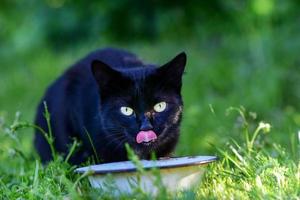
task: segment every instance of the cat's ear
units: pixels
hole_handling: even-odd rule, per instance
[[[97,60],[92,61],[91,69],[94,77],[97,82],[99,87],[101,91],[101,95],[106,95],[108,91],[111,94],[119,92],[119,90],[126,89],[127,86],[129,86],[130,82],[126,77],[122,76],[120,72],[115,70],[105,63],[101,61]]]
[[[118,77],[121,76],[119,72],[111,68],[110,66],[103,62],[98,60],[94,60],[92,63],[91,67],[93,75],[99,86],[101,88],[105,87],[108,84]]]
[[[183,75],[186,64],[186,60],[187,60],[185,51],[177,55],[177,56],[167,63],[159,68],[158,70],[158,74],[161,79],[164,83],[166,87],[173,88],[179,91],[181,90],[182,80],[182,75]]]
[[[184,52],[182,52],[177,55],[177,56],[167,63],[161,67],[160,68],[159,70],[161,71],[165,71],[165,72],[173,74],[173,75],[181,77],[184,71],[186,63],[186,53]]]

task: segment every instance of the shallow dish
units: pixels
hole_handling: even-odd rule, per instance
[[[129,161],[110,163],[89,166],[76,169],[75,172],[80,173],[92,172],[88,177],[93,188],[101,188],[104,190],[111,190],[108,183],[112,180],[114,185],[117,190],[111,191],[109,192],[122,193],[131,193],[135,187],[141,187],[144,192],[148,192],[154,194],[158,192],[157,184],[153,183],[158,179],[150,169],[156,168],[159,169],[162,182],[169,192],[189,189],[199,183],[206,165],[217,160],[217,157],[213,156],[194,156],[190,157],[182,157],[163,159],[154,161],[144,160],[139,160],[146,172],[141,174],[137,173],[137,168],[133,162]]]

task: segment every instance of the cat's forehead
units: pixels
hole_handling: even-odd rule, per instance
[[[134,86],[133,86],[128,90],[124,96],[124,100],[132,105],[136,107],[139,106],[141,107],[146,106],[151,106],[151,107],[155,104],[161,101],[165,101],[172,102],[177,99],[177,95],[161,89],[160,87],[156,87],[157,82],[151,83],[150,83],[146,81],[136,81]]]
[[[124,69],[120,69],[120,70],[123,75],[124,76],[130,79],[135,82],[144,80],[148,77],[155,73],[157,69],[155,66],[149,65],[149,66],[131,67]]]
[[[125,102],[129,104],[129,105],[141,107],[146,106],[153,106],[153,103],[157,103],[159,101],[167,101],[169,98],[171,102],[176,95],[174,93],[164,89],[162,86],[163,82],[160,78],[157,78],[157,73],[159,68],[152,66],[143,66],[141,67],[137,67],[127,68],[119,71],[121,72],[123,76],[130,80],[129,87],[124,88],[121,94],[120,93],[116,96],[124,103]]]
[[[148,98],[156,94],[156,89],[157,81],[153,80],[154,75],[157,69],[158,68],[152,67],[140,67],[142,68],[137,68],[129,70],[126,71],[124,75],[130,79],[131,79],[132,83],[131,89],[131,97],[140,98]]]

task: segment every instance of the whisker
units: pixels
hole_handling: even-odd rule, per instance
[[[117,133],[113,133],[105,135],[106,138],[118,137],[119,136],[125,136],[123,134]]]
[[[106,147],[114,142],[119,142],[123,140],[124,139],[126,139],[126,137],[122,136],[121,137],[115,138],[114,138],[107,143],[105,144],[105,148]]]
[[[108,143],[105,144],[107,145],[113,142],[118,142],[126,137],[122,135],[120,137],[116,137],[112,138]]]
[[[115,151],[123,145],[124,145],[124,144],[127,140],[127,138],[124,138],[124,139],[120,141],[120,143],[112,150]]]

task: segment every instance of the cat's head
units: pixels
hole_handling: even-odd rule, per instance
[[[141,158],[148,158],[153,150],[158,156],[167,156],[174,148],[178,140],[179,134],[179,128],[183,106],[181,95],[182,77],[186,63],[186,53],[181,53],[161,67],[145,66],[121,69],[116,70],[104,63],[96,60],[92,64],[92,70],[99,87],[101,104],[100,108],[101,124],[107,140],[111,145],[113,151],[124,147],[124,143],[128,143]]]

